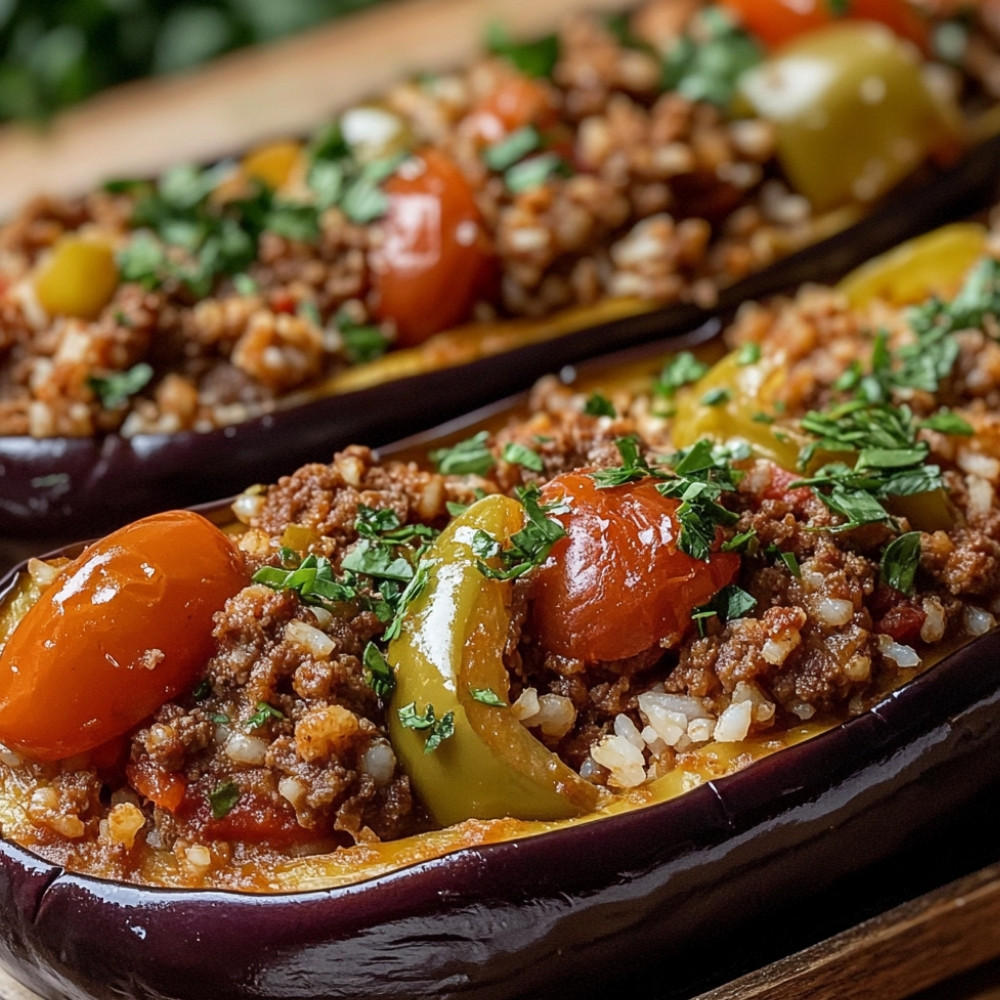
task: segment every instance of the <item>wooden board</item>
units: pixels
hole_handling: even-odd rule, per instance
[[[481,51],[484,32],[491,22],[501,23],[517,38],[549,31],[567,13],[582,6],[578,0],[393,0],[383,5],[290,40],[231,55],[193,73],[123,86],[60,116],[46,128],[19,125],[0,127],[0,217],[8,215],[28,197],[40,193],[76,194],[111,177],[148,175],[174,163],[209,160],[238,153],[261,139],[307,133],[350,102],[373,95],[410,73],[460,66]],[[586,9],[611,11],[633,5],[635,0],[587,0]]]

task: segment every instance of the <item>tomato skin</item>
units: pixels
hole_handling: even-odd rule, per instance
[[[851,0],[848,11],[842,15],[835,15],[828,0],[814,0],[804,3],[800,0],[721,0],[722,5],[735,13],[746,29],[770,48],[778,46],[808,32],[846,18],[876,21],[888,27],[898,35],[913,42],[926,51],[928,45],[928,27],[906,0]]]
[[[552,515],[564,525],[568,535],[554,546],[546,562],[535,571],[531,592],[530,631],[546,651],[591,662],[623,659],[661,644],[665,648],[677,643],[690,624],[691,609],[708,601],[719,589],[733,580],[741,564],[738,554],[714,552],[705,563],[677,549],[679,527],[675,513],[679,502],[660,494],[653,479],[611,488],[599,488],[589,474],[576,472],[558,476],[542,489],[542,502],[565,501],[570,513]]]
[[[463,123],[463,129],[486,143],[496,142],[523,127],[534,125],[543,131],[557,125],[558,116],[548,92],[540,81],[519,74],[515,74],[503,80],[484,97]]]
[[[193,684],[213,650],[212,615],[249,580],[241,555],[226,535],[199,514],[175,510],[133,522],[92,545],[62,570],[54,583],[28,611],[0,653],[0,743],[39,759],[60,759],[93,749],[131,729],[171,698]]]
[[[392,319],[396,323],[399,347],[413,347],[435,334],[468,319],[474,302],[488,292],[495,275],[495,259],[472,189],[460,169],[446,154],[430,149],[404,165],[383,185],[390,204],[382,222],[383,242],[371,255],[375,313],[380,320]]]

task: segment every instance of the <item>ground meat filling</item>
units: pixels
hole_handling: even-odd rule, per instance
[[[31,845],[61,860],[137,878],[145,843],[176,858],[186,884],[239,884],[239,868],[264,854],[278,859],[373,845],[433,829],[431,811],[415,793],[396,722],[406,715],[377,671],[407,670],[404,629],[422,565],[431,581],[451,526],[478,500],[518,497],[527,527],[535,516],[563,532],[522,566],[505,592],[498,647],[510,688],[477,692],[522,725],[605,800],[616,794],[645,796],[658,780],[714,762],[720,774],[796,733],[811,732],[863,710],[945,650],[994,628],[1000,607],[1000,435],[991,402],[1000,384],[988,362],[997,339],[994,302],[1000,301],[1000,257],[988,248],[959,293],[912,308],[852,307],[836,289],[808,288],[791,298],[743,308],[726,335],[730,352],[713,365],[682,353],[638,380],[632,375],[595,393],[547,378],[537,385],[523,413],[422,456],[381,459],[359,445],[236,498],[234,540],[251,580],[213,618],[214,651],[192,689],[163,705],[135,731],[71,762],[31,763],[0,747],[0,777],[22,789]],[[574,608],[545,590],[589,504],[605,519],[580,577],[596,568],[600,601],[567,645],[538,608],[549,606],[572,622]],[[516,537],[476,539],[476,588],[486,589]],[[640,497],[657,512],[659,534],[637,519],[643,545],[630,550],[614,517]],[[738,371],[784,375],[765,398],[741,399]],[[937,393],[924,373],[911,385],[904,365],[916,355],[936,359]],[[852,443],[835,437],[847,426],[879,444],[858,443],[853,467],[841,460]],[[39,586],[55,577],[55,567],[38,563]],[[715,393],[719,372],[732,376],[728,394]],[[569,588],[572,601],[588,601],[592,592]],[[614,576],[631,558],[639,572]],[[657,589],[662,574],[680,583]],[[609,655],[601,628],[613,631]],[[411,721],[429,706],[413,705]]]
[[[328,159],[337,142],[322,128],[283,171],[250,167],[255,151],[236,170],[177,171],[154,184],[123,183],[73,199],[37,198],[0,229],[0,435],[75,436],[203,431],[245,420],[321,387],[348,367],[441,330],[476,320],[534,317],[611,298],[713,304],[721,288],[820,236],[829,222],[782,175],[776,125],[760,117],[739,116],[664,80],[664,60],[680,46],[700,43],[721,12],[710,3],[647,0],[621,25],[588,14],[569,17],[555,36],[557,57],[542,73],[522,69],[515,55],[491,54],[460,70],[404,81],[338,118],[342,141],[373,115],[390,136],[375,150],[361,128],[347,160]],[[423,158],[428,151],[452,165],[479,239],[461,238],[485,259],[429,278],[431,290],[392,295],[386,287],[387,249],[399,240],[379,186],[396,173],[398,153]],[[949,26],[970,35],[956,66],[935,65],[948,91],[996,95],[1000,45],[995,16],[974,7]],[[388,163],[351,203],[330,193],[344,178]],[[408,329],[443,298],[461,300],[434,328]],[[55,287],[79,283],[85,293],[71,299],[45,290],[47,270],[63,271]],[[235,223],[256,182],[270,192]],[[436,351],[445,362],[458,348],[445,340]],[[325,187],[311,171],[315,159],[327,170]],[[513,139],[527,144],[520,154],[501,147]],[[78,263],[59,257],[68,242]],[[927,16],[948,19],[947,9]]]

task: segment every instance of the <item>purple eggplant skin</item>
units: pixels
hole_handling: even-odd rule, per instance
[[[661,996],[684,997],[735,971],[732,963],[762,961],[754,942],[801,942],[869,915],[886,902],[955,876],[955,858],[973,859],[976,842],[996,852],[998,820],[990,820],[1000,780],[1000,631],[991,632],[960,649],[863,713],[828,731],[670,801],[607,819],[516,841],[469,848],[349,887],[265,895],[136,887],[65,871],[0,838],[0,960],[16,977],[46,998],[109,1000],[315,1000],[319,998],[458,998],[513,1000],[549,995],[596,996],[632,977],[663,976]]]
[[[790,289],[806,281],[833,281],[863,261],[914,235],[985,208],[997,195],[996,163],[1000,154],[1000,135],[976,146],[958,165],[944,172],[929,169],[911,180],[862,221],[726,289],[711,312],[682,304],[605,323],[468,364],[284,408],[243,423],[203,433],[42,439],[14,436],[0,437],[0,538],[31,537],[57,541],[97,535],[154,511],[208,501],[237,492],[252,482],[267,482],[308,461],[328,461],[335,449],[358,442],[376,446],[441,423],[488,401],[524,389],[546,373],[610,351],[682,334],[704,323],[710,316],[728,313],[741,302]]]

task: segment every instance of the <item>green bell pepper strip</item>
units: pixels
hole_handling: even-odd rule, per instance
[[[428,585],[409,605],[399,636],[390,643],[387,657],[395,672],[396,684],[389,712],[389,734],[398,759],[435,821],[446,826],[471,818],[564,819],[593,810],[599,801],[600,790],[579,776],[533,736],[513,715],[509,707],[509,679],[502,659],[510,622],[511,582],[486,578],[479,570],[472,542],[477,530],[503,541],[523,526],[523,507],[511,498],[497,495],[484,498],[457,517],[441,534],[426,555],[432,563]],[[426,732],[402,724],[399,709],[412,704],[420,716],[431,706],[438,721],[452,712],[453,733],[427,752]],[[496,705],[477,700],[472,692],[489,691],[504,704]]]

